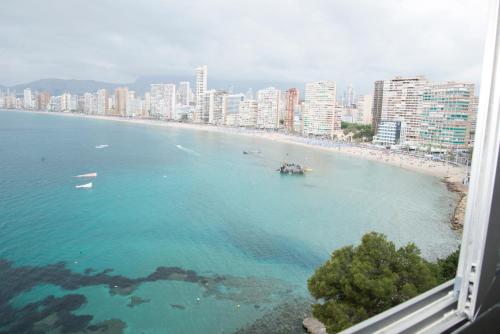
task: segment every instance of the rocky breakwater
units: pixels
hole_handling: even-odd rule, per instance
[[[467,197],[468,187],[458,182],[453,182],[449,180],[446,176],[443,180],[449,192],[457,193],[458,197],[453,213],[450,218],[450,222],[452,229],[457,230],[462,230],[464,225],[465,211],[467,201]]]

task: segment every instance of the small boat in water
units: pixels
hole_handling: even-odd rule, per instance
[[[75,188],[92,188],[92,182],[89,183],[80,185],[76,185]]]
[[[97,149],[99,149],[108,147],[110,145],[104,144],[102,145],[98,145],[94,147]]]
[[[97,173],[95,172],[91,173],[83,174],[75,176],[77,178],[93,178],[97,177]]]

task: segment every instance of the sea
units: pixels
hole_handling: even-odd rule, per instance
[[[383,233],[399,247],[413,241],[421,250],[423,255],[430,260],[446,255],[458,247],[459,237],[447,224],[456,199],[438,178],[373,161],[362,160],[339,153],[231,133],[130,123],[53,114],[0,110],[0,333],[275,333],[301,333],[300,321],[307,313],[312,300],[307,290],[307,281],[317,267],[326,261],[335,249],[359,242],[363,234],[373,231]],[[282,175],[275,170],[285,161],[299,163],[311,170],[304,175]],[[96,178],[78,178],[74,176],[96,172]],[[74,188],[91,182],[92,188]]]

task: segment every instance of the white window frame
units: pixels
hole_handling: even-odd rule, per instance
[[[500,303],[500,168],[499,160],[500,132],[500,0],[491,0],[483,64],[477,125],[462,243],[456,278],[410,300],[341,332],[343,334],[380,333],[435,333],[448,332],[475,321],[477,317],[494,305]]]

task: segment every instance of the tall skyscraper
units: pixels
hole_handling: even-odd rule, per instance
[[[106,89],[101,89],[97,91],[97,114],[100,115],[107,115],[109,112],[108,99],[108,95]]]
[[[263,129],[279,129],[279,111],[280,103],[281,91],[273,87],[268,87],[268,88],[260,90],[257,93],[258,110],[257,121],[257,127]]]
[[[175,84],[165,84],[162,83],[158,84],[151,84],[150,94],[151,98],[151,114],[159,118],[172,119],[175,113],[176,103],[176,88]]]
[[[204,106],[205,110],[203,110],[203,114],[208,114],[208,123],[216,125],[223,125],[225,117],[225,98],[227,95],[226,91],[208,90],[205,94]]]
[[[75,110],[76,108],[71,109],[71,94],[70,94],[66,92],[60,96],[60,111],[64,112],[68,112],[72,110]]]
[[[89,93],[85,93],[83,97],[83,112],[90,115],[93,114],[95,114],[97,105],[96,102],[95,96],[93,94]]]
[[[355,103],[355,93],[352,84],[349,84],[346,88],[343,95],[343,101],[342,105],[345,107],[352,108]]]
[[[31,89],[30,88],[26,88],[25,90],[24,88],[23,101],[23,107],[26,109],[33,109],[33,105]]]
[[[253,128],[257,126],[258,105],[257,102],[258,101],[246,99],[240,103],[239,108],[239,126],[250,128]]]
[[[120,116],[126,116],[127,106],[127,104],[129,97],[128,87],[120,87],[115,89],[115,110],[114,114]]]
[[[285,129],[290,132],[294,132],[294,113],[297,106],[299,102],[299,90],[296,88],[291,88],[286,91],[285,98],[285,110],[284,125]]]
[[[377,134],[379,123],[380,125],[382,109],[383,93],[384,81],[382,80],[377,80],[379,81],[375,81],[374,86],[373,98],[372,109],[372,128],[375,134],[376,132]]]
[[[306,84],[305,101],[305,107],[303,123],[303,131],[305,135],[310,135],[323,136],[333,138],[340,129],[341,117],[336,112],[336,83],[333,81],[320,81]]]
[[[373,97],[370,93],[366,95],[359,95],[356,101],[355,118],[355,122],[361,124],[366,124],[364,125],[372,124],[372,113]]]
[[[241,94],[229,94],[224,96],[224,100],[223,105],[224,110],[223,112],[224,124],[228,126],[238,126],[240,121],[239,118],[239,109],[241,102],[245,100],[245,95],[240,93]]]
[[[470,141],[470,136],[475,105],[474,84],[470,83],[456,82],[445,82],[447,83],[431,84],[423,88],[420,131],[420,144],[425,147],[435,149],[466,149]]]
[[[181,105],[189,105],[191,101],[191,94],[192,94],[190,86],[190,82],[185,81],[179,83],[178,96],[178,103]]]
[[[208,114],[204,113],[205,108],[203,104],[205,100],[205,92],[207,91],[208,87],[207,79],[208,75],[208,70],[206,65],[203,65],[196,68],[196,108],[194,120],[198,122],[208,122]]]
[[[39,110],[47,110],[48,106],[50,102],[50,95],[47,91],[43,91],[38,94],[37,101],[38,99],[37,105]]]
[[[423,88],[427,85],[427,81],[423,76],[406,77],[396,77],[390,80],[385,80],[383,84],[383,90],[381,112],[380,121],[401,121],[401,138],[400,143],[404,145],[414,146],[418,145],[420,120],[420,110],[422,99]]]

